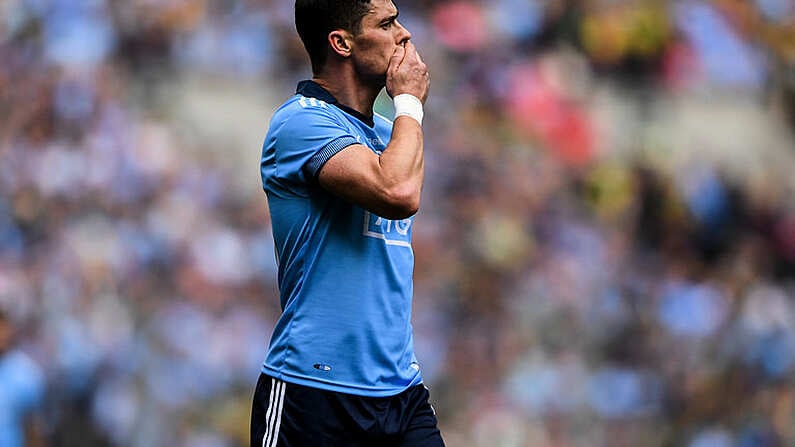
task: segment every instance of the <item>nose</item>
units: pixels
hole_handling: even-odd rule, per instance
[[[399,44],[403,44],[411,39],[412,35],[400,22],[396,20],[395,25],[397,26],[398,32],[398,42]]]

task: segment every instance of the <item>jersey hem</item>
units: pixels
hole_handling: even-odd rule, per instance
[[[422,375],[418,373],[412,381],[404,387],[400,388],[381,388],[361,386],[354,386],[341,384],[278,371],[267,366],[263,365],[261,372],[278,380],[299,385],[322,390],[366,397],[388,397],[397,395],[412,387],[423,384]]]

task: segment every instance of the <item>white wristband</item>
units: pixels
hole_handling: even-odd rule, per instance
[[[416,97],[410,94],[400,94],[393,98],[395,110],[395,118],[402,116],[408,116],[415,119],[421,126],[422,124],[424,114],[422,102]]]

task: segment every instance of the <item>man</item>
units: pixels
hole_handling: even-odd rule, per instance
[[[35,412],[40,407],[44,389],[44,381],[42,372],[32,359],[21,351],[14,348],[15,331],[13,322],[6,308],[7,304],[0,302],[0,447],[17,447],[42,445],[42,437],[39,423],[34,416]]]
[[[269,204],[278,262],[282,315],[276,325],[254,398],[251,432],[251,447],[344,446],[409,447],[444,446],[413,349],[411,314],[413,259],[410,230],[419,204],[424,172],[422,114],[429,87],[428,71],[410,40],[411,34],[399,23],[397,7],[389,0],[298,0],[295,4],[296,27],[312,62],[313,80],[299,83],[297,93],[275,112],[262,150],[261,173]],[[383,87],[395,101],[396,117],[394,123],[372,112],[374,101]]]

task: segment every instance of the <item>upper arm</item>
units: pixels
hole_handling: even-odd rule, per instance
[[[399,184],[396,188],[384,174],[380,157],[369,148],[360,144],[353,144],[340,151],[330,158],[319,171],[318,180],[321,186],[332,193],[366,209],[382,217],[393,219],[401,219],[406,218],[416,213],[417,207],[408,197],[411,191],[401,191]]]

